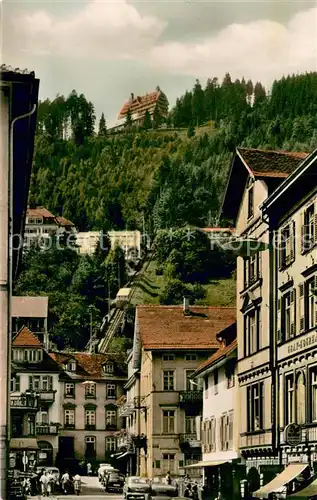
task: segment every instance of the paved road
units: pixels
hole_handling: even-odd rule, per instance
[[[93,476],[94,477],[82,477],[82,490],[79,497],[91,500],[99,500],[102,498],[109,500],[122,500],[123,497],[122,494],[106,493],[101,486],[98,480],[98,478]],[[69,495],[65,496],[60,494],[49,497],[53,500],[63,500],[67,499],[70,500],[78,499],[78,496],[74,495]],[[36,496],[34,497],[27,497],[31,500],[43,500],[48,497]]]

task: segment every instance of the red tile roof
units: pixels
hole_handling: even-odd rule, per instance
[[[297,152],[277,151],[257,149],[247,148],[237,148],[237,152],[241,155],[244,161],[248,166],[254,175],[258,177],[279,177],[283,178],[286,177],[295,170],[302,160],[306,158],[307,153],[301,152]]]
[[[12,341],[12,347],[27,347],[42,348],[42,345],[40,341],[37,336],[30,331],[26,326],[23,326],[15,336]]]
[[[194,376],[202,372],[218,362],[223,359],[229,356],[237,347],[237,340],[235,339],[234,341],[227,346],[221,345],[217,351],[199,366],[196,370],[194,374]]]
[[[114,373],[105,375],[103,368],[103,366],[107,361],[118,362],[116,355],[102,354],[95,354],[80,352],[69,353],[59,352],[52,352],[48,354],[61,366],[66,365],[69,361],[74,360],[78,363],[76,372],[74,373],[83,377],[84,378],[89,378],[94,379],[103,378],[114,376],[125,376],[125,374],[121,367],[115,367]]]
[[[74,226],[74,224],[72,222],[61,216],[56,216],[55,219],[58,224],[62,226]]]
[[[55,216],[44,207],[40,207],[42,206],[34,208],[28,208],[27,211],[27,216],[30,217],[36,217],[55,218]]]
[[[182,306],[163,306],[153,305],[149,306],[141,305],[137,307],[136,317],[138,324],[142,346],[146,349],[150,350],[159,349],[211,349],[218,348],[219,343],[215,335],[235,322],[236,316],[236,309],[233,307],[214,307],[196,306],[190,307],[191,315],[184,315]]]

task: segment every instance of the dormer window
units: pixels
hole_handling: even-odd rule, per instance
[[[104,367],[106,373],[113,373],[114,371],[114,364],[112,363],[107,363]]]
[[[76,371],[77,365],[76,361],[72,360],[67,363],[67,371],[71,371],[72,372]]]

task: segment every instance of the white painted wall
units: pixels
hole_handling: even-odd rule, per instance
[[[216,419],[216,451],[205,453],[203,450],[203,461],[210,461],[231,460],[238,457],[238,420],[239,416],[238,395],[238,380],[235,372],[235,382],[233,387],[229,388],[227,386],[227,380],[224,363],[220,364],[216,366],[218,370],[218,383],[217,387],[218,391],[215,395],[214,377],[213,379],[214,366],[208,373],[204,372],[203,375],[208,377],[208,390],[203,390],[203,411],[202,420],[203,422],[211,419],[212,417]],[[223,414],[234,410],[233,433],[233,445],[231,450],[222,451],[220,444],[220,419]]]

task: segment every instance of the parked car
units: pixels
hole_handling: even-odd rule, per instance
[[[162,480],[158,478],[154,478],[154,479],[151,484],[151,497],[154,497],[162,499],[164,498],[177,497],[178,495],[178,491],[177,486],[165,484]]]
[[[109,471],[106,475],[105,485],[105,489],[107,492],[110,491],[115,491],[122,492],[124,487],[125,479],[124,475],[122,474],[118,471]]]
[[[146,478],[137,477],[133,476],[127,478],[123,488],[124,498],[125,500],[134,499],[139,499],[148,500],[150,497],[151,485],[150,481]]]

